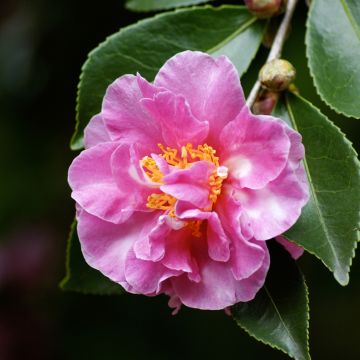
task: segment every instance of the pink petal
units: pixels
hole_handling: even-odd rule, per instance
[[[171,227],[167,224],[163,216],[157,216],[157,223],[151,228],[147,229],[142,234],[139,240],[134,244],[134,248],[135,256],[139,259],[144,260],[157,261],[161,260],[164,256],[165,252],[165,247],[166,239],[168,235],[171,231]]]
[[[130,205],[127,199],[129,194],[126,189],[119,189],[113,175],[111,165],[111,156],[120,144],[114,143],[102,143],[84,151],[77,157],[74,160],[69,168],[68,181],[72,190],[72,197],[79,205],[89,213],[107,221],[115,223],[120,223],[126,221],[132,213],[133,209]]]
[[[165,88],[178,95],[183,95],[190,106],[191,110],[195,117],[202,121],[208,121],[210,126],[209,141],[210,144],[217,144],[218,135],[223,127],[230,121],[236,117],[245,103],[244,95],[240,83],[239,76],[235,67],[224,55],[216,59],[202,52],[186,51],[177,54],[166,62],[157,75],[154,82],[156,86],[160,86]]]
[[[296,222],[300,215],[302,207],[308,202],[308,193],[303,183],[299,182],[298,175],[287,166],[280,175],[280,176],[263,188],[258,190],[244,189],[236,191],[234,196],[241,200],[243,211],[242,215],[244,222],[248,222],[253,230],[254,238],[261,240],[266,240],[274,237],[286,231]]]
[[[238,191],[228,184],[224,184],[221,195],[218,199],[215,205],[214,210],[217,212],[225,230],[231,234],[235,231],[237,235],[231,235],[234,236],[238,236],[242,239],[247,240],[251,239],[253,236],[253,232],[249,224],[243,222],[241,217],[242,213],[242,208],[240,199],[235,197],[234,195]]]
[[[283,236],[277,236],[276,239],[276,241],[280,243],[290,254],[294,260],[297,260],[304,252],[304,248],[296,244],[291,242],[288,240]]]
[[[236,280],[242,280],[248,278],[254,274],[262,265],[264,260],[266,250],[264,250],[266,246],[265,244],[261,243],[256,244],[250,241],[246,241],[238,237],[232,238],[233,250],[231,260],[231,267],[233,275]]]
[[[165,184],[160,186],[160,188],[163,192],[174,196],[176,199],[186,201],[191,203],[198,208],[204,208],[210,205],[209,194],[210,189],[208,184],[210,175],[214,169],[214,165],[206,161],[198,161],[188,168],[186,169],[181,169],[173,168],[171,172],[163,178]]]
[[[115,140],[123,139],[129,143],[140,143],[152,150],[157,150],[157,143],[163,143],[160,126],[148,113],[143,107],[140,101],[145,95],[149,95],[149,87],[153,89],[150,83],[145,89],[144,80],[132,75],[124,75],[113,82],[107,89],[103,102],[101,114],[105,125],[112,139]]]
[[[168,281],[166,285],[166,289],[164,285],[164,293],[170,297],[169,301],[168,302],[168,306],[171,308],[173,308],[172,315],[175,315],[180,311],[181,307],[182,304],[180,299],[176,294],[172,287],[171,283],[169,282]]]
[[[105,127],[101,114],[94,115],[91,119],[89,123],[84,130],[84,144],[86,149],[87,149],[96,145],[103,142],[109,142],[110,138],[108,133]]]
[[[285,129],[286,132],[290,140],[291,144],[288,162],[291,168],[291,169],[295,170],[301,166],[301,159],[302,161],[305,155],[305,151],[304,147],[302,143],[302,138],[300,134],[292,129],[284,123]]]
[[[149,82],[138,73],[137,74],[136,76],[137,84],[141,92],[143,98],[148,98],[152,99],[154,96],[160,92],[163,92],[167,90],[164,88],[158,87],[153,84]]]
[[[288,158],[290,147],[290,142],[283,125],[269,117],[265,120],[258,116],[252,115],[245,106],[239,116],[225,127],[220,136],[220,140],[223,147],[221,155],[222,164],[228,167],[229,171],[228,181],[232,181],[237,188],[247,187],[253,189],[258,189],[263,187],[270,181],[275,179],[285,167]]]
[[[168,269],[160,262],[156,262],[137,259],[134,251],[130,250],[127,255],[125,266],[125,278],[132,288],[132,292],[147,295],[155,295],[161,291],[162,283],[168,278],[179,275],[179,271]]]
[[[188,204],[183,202],[179,202],[176,207],[176,216],[184,220],[190,220],[194,221],[199,220],[207,220],[207,236],[206,236],[208,248],[208,254],[211,259],[218,261],[225,262],[229,260],[230,256],[230,242],[227,236],[224,231],[221,223],[217,213],[215,212],[207,212],[189,208]]]
[[[124,207],[139,211],[150,211],[146,206],[148,196],[154,192],[154,188],[145,174],[140,165],[140,161],[147,153],[147,149],[140,144],[130,144],[126,143],[124,144],[120,144],[113,153],[111,157],[111,165],[113,176],[118,187],[125,198],[123,202]]]
[[[192,236],[190,230],[186,228],[178,231],[174,231],[167,237],[166,242],[166,253],[165,257],[161,261],[166,267],[173,270],[177,270],[188,273],[189,278],[194,281],[200,281],[199,269],[196,261],[193,257],[191,251],[191,242],[199,240]]]
[[[88,213],[82,209],[78,207],[77,216],[78,226],[77,228],[83,254],[85,259],[89,265],[98,270],[115,282],[119,283],[128,291],[132,290],[127,282],[124,275],[125,267],[125,260],[128,253],[139,236],[143,228],[151,218],[148,213],[136,213],[126,222],[120,225],[104,221]]]
[[[208,122],[197,120],[191,113],[191,111],[183,96],[175,95],[169,91],[156,94],[153,99],[144,99],[140,102],[156,120],[161,124],[162,130],[162,136],[168,146],[182,148],[180,147],[190,143],[197,145],[202,144],[204,139],[207,137],[209,129]]]
[[[264,284],[269,265],[269,256],[266,249],[264,260],[258,271],[248,278],[239,281],[235,279],[231,270],[227,263],[216,262],[204,256],[198,258],[201,279],[198,283],[191,281],[184,275],[170,279],[176,294],[180,298],[181,302],[187,306],[200,309],[215,310],[223,309],[236,303],[242,301],[249,301],[253,299],[258,291]]]
[[[255,243],[251,237],[252,231],[246,227],[242,222],[241,214],[242,212],[240,204],[232,195],[232,191],[224,191],[221,197],[221,201],[217,203],[216,210],[219,214],[220,219],[230,239],[232,245],[231,262],[231,269],[236,280],[241,280],[249,277],[257,271],[261,266],[264,260],[265,252],[264,247],[265,245],[261,243]]]
[[[285,129],[291,143],[288,162],[288,166],[292,169],[297,177],[298,177],[299,183],[303,186],[304,192],[308,194],[308,182],[306,173],[303,165],[301,161],[304,159],[305,154],[305,150],[303,145],[301,142],[302,138],[300,134],[289,127],[285,123]]]

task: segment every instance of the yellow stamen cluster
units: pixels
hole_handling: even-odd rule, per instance
[[[206,144],[197,146],[197,148],[193,148],[192,143],[182,147],[180,152],[176,149],[168,147],[165,148],[162,144],[157,144],[163,153],[161,155],[169,165],[182,169],[190,167],[192,163],[205,160],[215,165],[216,168],[209,178],[209,184],[210,188],[209,199],[212,203],[210,208],[206,209],[207,211],[211,210],[213,205],[216,201],[221,192],[222,181],[227,177],[218,175],[217,170],[219,166],[219,158],[215,156],[216,152],[212,147]],[[177,199],[170,195],[163,193],[154,193],[149,196],[147,200],[147,207],[153,209],[167,211],[169,216],[175,217],[174,208]],[[161,171],[152,157],[146,156],[141,160],[141,164],[146,174],[153,183],[163,184],[164,175]],[[186,225],[191,227],[194,236],[201,236],[201,221],[191,221],[186,223]]]
[[[150,157],[146,156],[141,160],[141,164],[145,171],[145,172],[150,179],[154,182],[158,183],[162,183],[163,174],[158,167],[154,159]]]

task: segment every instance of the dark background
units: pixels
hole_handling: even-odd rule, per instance
[[[120,28],[148,15],[131,13],[125,10],[121,0],[94,1],[76,0],[0,0],[0,313],[0,360],[99,359],[103,360],[122,359],[288,359],[283,354],[255,341],[237,327],[234,321],[222,312],[199,311],[183,308],[177,316],[172,316],[165,297],[149,298],[134,295],[116,296],[97,296],[63,292],[57,287],[65,272],[64,266],[66,239],[74,213],[74,206],[67,183],[67,168],[76,153],[71,152],[68,145],[74,126],[76,89],[81,66],[88,52],[106,37]],[[318,260],[306,254],[299,262],[308,280],[311,313],[310,344],[313,359],[359,359],[360,285],[360,259],[354,259],[350,284],[344,288],[337,284],[328,270]],[[303,42],[307,7],[302,4],[298,7],[294,21],[292,34],[286,46],[284,56],[292,61],[298,72],[297,84],[302,94],[323,109],[343,130],[359,149],[359,127],[357,120],[343,118],[326,109],[315,93],[306,66]],[[267,52],[261,49],[259,57],[243,80],[247,93]]]

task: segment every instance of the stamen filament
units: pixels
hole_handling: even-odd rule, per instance
[[[215,165],[216,168],[210,176],[208,181],[209,187],[209,199],[213,203],[210,207],[203,210],[211,211],[213,206],[221,192],[222,183],[227,176],[227,172],[221,171],[224,167],[220,167],[219,162],[219,158],[215,156],[216,152],[212,147],[206,144],[197,146],[194,150],[192,143],[181,147],[181,153],[178,157],[178,150],[173,148],[167,147],[161,144],[157,144],[163,154],[160,154],[170,166],[176,167],[180,169],[185,169],[189,167],[194,163],[198,161],[207,161]],[[166,211],[169,216],[176,217],[174,208],[177,199],[171,195],[164,193],[152,193],[147,199],[147,207],[156,210],[161,210]],[[160,185],[164,183],[163,180],[164,175],[160,170],[155,160],[152,157],[146,156],[141,160],[141,164],[146,174],[151,181]],[[192,234],[197,237],[201,237],[201,220],[189,221],[185,224],[192,229]]]

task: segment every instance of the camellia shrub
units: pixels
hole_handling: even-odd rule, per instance
[[[307,286],[296,261],[306,251],[321,261],[341,285],[348,285],[350,268],[359,236],[360,195],[360,170],[356,152],[341,130],[306,98],[307,94],[296,86],[296,76],[301,77],[301,70],[282,57],[283,48],[291,39],[291,21],[296,14],[297,0],[248,0],[238,5],[198,5],[202,0],[128,0],[127,7],[135,11],[163,11],[113,34],[90,53],[83,67],[78,88],[76,129],[71,142],[72,150],[83,150],[76,156],[69,169],[68,179],[76,205],[76,217],[69,237],[67,274],[61,285],[64,289],[100,294],[121,294],[125,292],[150,296],[165,294],[174,315],[184,306],[206,310],[223,310],[251,335],[297,359],[310,359],[308,341],[309,311]],[[331,109],[350,118],[360,119],[360,4],[350,0],[313,0],[309,5],[306,34],[306,53],[309,69],[318,94]],[[264,58],[261,43],[270,50],[257,70],[253,85],[242,88],[241,79],[252,63],[252,70]]]

